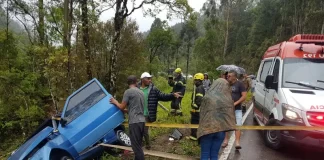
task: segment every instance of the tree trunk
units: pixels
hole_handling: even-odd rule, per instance
[[[116,0],[116,10],[114,20],[114,35],[112,41],[112,46],[111,50],[110,63],[108,75],[109,79],[108,89],[111,95],[115,96],[116,90],[117,70],[116,66],[117,66],[118,55],[117,55],[119,51],[119,42],[122,28],[123,28],[124,21],[126,17],[124,14],[125,10],[125,9],[127,6],[127,0],[123,1],[125,0]]]
[[[109,76],[110,80],[108,90],[109,88],[110,94],[115,95],[116,91],[116,85],[115,87],[117,77],[116,73],[117,59],[118,58],[117,56],[119,49],[120,32],[122,31],[118,30],[120,31],[115,31],[114,36],[112,43],[113,43],[112,49],[112,53],[110,59]]]
[[[71,60],[72,55],[71,46],[71,37],[73,18],[73,0],[70,0],[69,14],[68,23],[69,21],[68,26],[68,56],[69,60],[68,61],[69,65],[70,77],[69,79],[70,83],[70,87],[71,93],[74,89],[74,85],[73,85],[75,81],[75,75],[74,77],[75,69],[75,65],[73,65],[73,68],[71,72],[71,70],[73,62],[72,58]],[[76,45],[78,41],[76,38]],[[76,51],[76,56],[77,54],[77,49]],[[77,37],[79,36],[77,35],[76,35]]]
[[[170,67],[170,56],[168,52],[167,57],[167,71]],[[171,52],[173,52],[172,50]]]
[[[9,33],[9,18],[10,20],[9,15],[9,5],[8,1],[10,0],[7,0],[6,3],[7,7],[6,5],[6,38],[8,41]]]
[[[40,38],[39,41],[41,45],[44,45],[45,37],[44,18],[44,4],[43,0],[39,0],[38,3],[39,11],[38,9],[39,19],[39,28],[38,26],[39,38]]]
[[[6,49],[6,55],[8,59],[7,58],[8,62],[8,68],[10,71],[11,67],[9,52],[9,43],[8,45],[9,41],[9,18],[10,20],[9,15],[9,6],[8,1],[10,0],[7,0],[6,15],[6,41],[5,45]]]
[[[69,5],[69,1],[71,0],[64,0],[64,17],[63,34],[63,46],[66,50],[67,49],[68,54],[67,71],[67,76],[68,80],[67,85],[68,87],[66,89],[68,93],[71,93],[72,91],[71,68],[71,51],[70,42],[69,23],[71,23],[69,17],[69,9],[70,11]]]
[[[187,71],[186,76],[186,81],[188,79],[189,65],[190,51],[190,42],[188,42],[187,47],[187,60],[186,73]]]
[[[151,69],[152,65],[151,65],[153,61],[153,55],[152,57],[153,53],[152,54],[153,50],[151,48],[150,50],[149,63],[149,73],[152,74],[152,67]]]
[[[77,24],[76,29],[76,37],[75,48],[75,52],[74,56],[75,55],[77,56],[79,51],[78,49],[80,38],[80,26],[81,25]],[[75,64],[72,66],[72,70],[71,73],[73,73],[72,79],[72,83],[75,84],[76,80],[75,74],[76,72],[76,65],[74,61],[71,61]],[[72,89],[74,89],[73,87]]]
[[[230,0],[228,1],[229,3],[228,2],[227,7],[226,22],[226,27],[225,34],[224,39],[225,37],[224,42],[224,46],[223,57],[223,61],[225,60],[225,56],[227,51],[228,40],[229,30],[229,21],[230,3],[231,3]]]
[[[296,5],[297,1],[294,1],[294,3],[295,7],[294,5],[295,10],[295,14],[293,19],[294,21],[293,25],[294,23],[294,29],[293,34],[294,36],[297,32],[298,33],[297,29],[298,31],[298,25],[296,24],[298,24],[297,20],[298,22],[298,17],[297,12],[298,14],[297,9],[297,3]]]
[[[83,43],[85,50],[86,65],[86,69],[88,80],[90,80],[92,79],[91,62],[91,53],[89,39],[89,31],[88,18],[88,14],[87,1],[89,0],[83,0],[81,1],[82,15],[82,25],[83,39]]]
[[[175,62],[176,60],[175,64],[175,68],[179,67],[178,66],[178,58],[179,46],[176,51]]]

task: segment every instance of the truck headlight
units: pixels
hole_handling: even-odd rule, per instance
[[[283,103],[282,106],[282,110],[284,118],[288,120],[300,123],[303,123],[302,116],[302,111],[290,105]]]

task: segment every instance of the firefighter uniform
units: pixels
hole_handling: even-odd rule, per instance
[[[204,86],[202,82],[204,78],[204,75],[201,73],[197,73],[194,77],[194,83],[195,83],[194,87],[194,91],[192,95],[191,116],[191,124],[199,124],[199,120],[200,116],[199,117],[200,111],[200,106],[202,102],[203,96],[205,95],[205,91]],[[191,129],[191,134],[189,138],[193,140],[197,140],[197,129]]]
[[[174,93],[176,92],[180,92],[181,95],[184,96],[186,87],[186,83],[185,79],[181,74],[181,69],[179,68],[178,67],[175,71],[175,73],[178,75],[173,79],[169,79],[168,84],[173,88],[172,92]],[[178,97],[180,98],[173,99],[171,103],[171,115],[182,115],[181,106],[182,97]]]

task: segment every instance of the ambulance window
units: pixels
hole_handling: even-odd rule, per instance
[[[271,62],[273,61],[265,61],[263,65],[262,70],[260,76],[260,81],[264,83],[270,69],[271,66]]]
[[[274,68],[273,73],[274,79],[274,83],[278,83],[279,72],[280,62],[277,58]]]

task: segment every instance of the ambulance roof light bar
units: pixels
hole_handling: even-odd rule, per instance
[[[296,35],[290,38],[289,41],[290,42],[300,43],[300,45],[299,50],[303,51],[303,44],[312,44],[319,45],[323,46],[324,44],[324,35],[322,34],[300,34]],[[322,53],[324,52],[322,48]]]
[[[324,35],[318,34],[299,34],[294,36],[289,39],[289,42],[302,43],[314,43],[316,45],[324,45]]]

